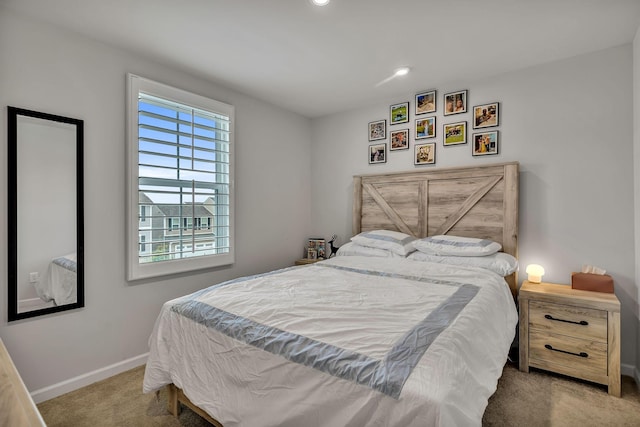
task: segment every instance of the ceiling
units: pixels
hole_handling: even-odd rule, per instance
[[[632,42],[640,23],[640,0],[333,0],[325,7],[314,6],[307,0],[0,0],[0,4],[38,20],[49,22],[114,46],[139,53],[197,76],[312,118],[347,110],[414,92],[441,87],[536,65]],[[399,66],[411,66],[410,75],[388,79]]]

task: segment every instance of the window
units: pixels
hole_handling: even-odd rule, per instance
[[[174,217],[169,217],[171,218],[167,218],[167,224],[166,231],[173,231],[177,230],[180,226],[180,218]]]
[[[145,253],[146,251],[146,246],[145,244],[146,240],[146,236],[144,235],[140,235],[140,253]]]
[[[234,107],[229,105],[129,74],[128,79],[128,206],[127,237],[128,279],[132,280],[231,264],[234,260],[233,197],[233,133]],[[145,239],[139,234],[144,227]]]

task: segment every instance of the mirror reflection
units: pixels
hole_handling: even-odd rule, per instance
[[[9,243],[9,320],[15,320],[84,306],[83,290],[82,223],[82,155],[83,121],[75,119],[9,107]]]

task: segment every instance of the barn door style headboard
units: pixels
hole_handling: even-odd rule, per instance
[[[469,167],[434,169],[397,173],[354,176],[353,234],[378,229],[400,231],[419,238],[442,234],[489,239],[501,243],[504,252],[517,257],[518,219],[518,194],[519,162]],[[516,273],[505,278],[515,296],[517,290],[517,277]]]

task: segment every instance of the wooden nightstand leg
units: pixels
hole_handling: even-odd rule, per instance
[[[523,372],[529,372],[529,333],[528,329],[529,323],[529,307],[528,300],[520,300],[519,309],[520,310],[519,315],[519,370]]]
[[[608,393],[620,398],[621,392],[620,356],[620,312],[609,312],[608,317]]]

